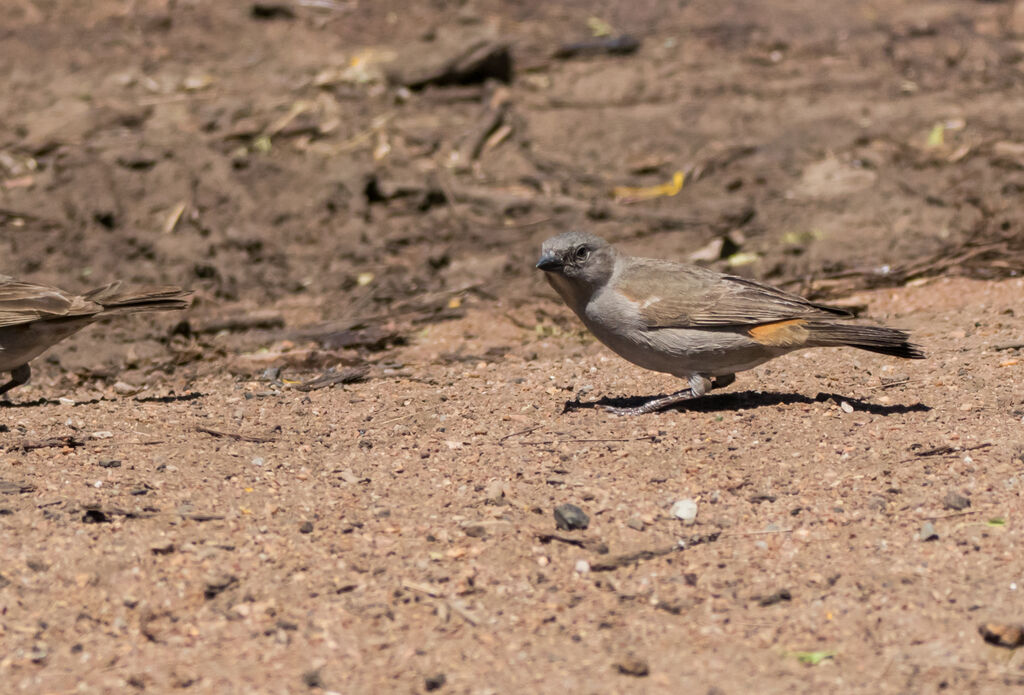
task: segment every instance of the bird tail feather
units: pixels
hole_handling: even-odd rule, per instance
[[[819,346],[849,346],[873,352],[909,359],[925,359],[925,354],[921,347],[909,341],[909,334],[904,331],[887,327],[852,324],[844,324],[821,322],[808,322],[805,326],[809,332],[809,342]]]
[[[174,286],[140,287],[123,290],[119,281],[86,293],[85,298],[102,306],[105,314],[112,314],[177,310],[185,309],[190,305],[192,292]]]

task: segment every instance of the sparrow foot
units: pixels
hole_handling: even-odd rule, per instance
[[[696,397],[691,388],[687,388],[669,395],[652,399],[638,406],[632,407],[624,407],[604,406],[604,409],[608,412],[616,415],[629,416],[641,415],[659,411],[681,402],[695,398]]]
[[[735,374],[730,374],[716,377],[713,381],[701,375],[696,375],[690,378],[690,387],[666,396],[654,398],[638,406],[628,407],[603,406],[605,411],[613,414],[625,416],[646,414],[659,411],[685,401],[700,397],[711,390],[728,386],[735,381]]]

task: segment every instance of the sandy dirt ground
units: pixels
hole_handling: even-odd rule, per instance
[[[979,625],[1024,623],[1024,356],[1024,3],[996,2],[461,2],[273,2],[13,0],[0,7],[0,273],[81,291],[112,281],[182,284],[196,292],[188,312],[128,318],[91,327],[35,361],[33,380],[0,405],[0,692],[506,693],[511,692],[1004,692],[1024,686],[1021,653],[983,641]],[[676,381],[626,364],[592,339],[533,269],[542,239],[573,227],[593,230],[635,254],[691,259],[849,307],[864,319],[908,329],[930,357],[910,362],[844,349],[796,353],[740,375],[735,385],[681,408],[634,419],[601,410],[678,389]],[[633,52],[563,48],[607,32],[640,40]],[[588,517],[587,529],[557,529],[554,510],[573,504]]]

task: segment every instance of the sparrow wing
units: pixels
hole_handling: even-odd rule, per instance
[[[662,260],[631,258],[615,281],[620,292],[638,305],[640,314],[648,329],[700,327],[747,327],[796,319],[823,319],[850,318],[851,314],[844,310],[814,303],[800,297],[749,279],[718,273],[709,269]]]
[[[92,315],[101,310],[100,306],[80,296],[71,295],[53,287],[18,281],[6,276],[0,276],[0,327],[16,325],[43,319],[61,318]]]

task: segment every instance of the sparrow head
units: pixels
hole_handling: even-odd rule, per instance
[[[571,231],[548,239],[543,243],[541,256],[536,267],[552,275],[559,275],[576,284],[597,288],[610,280],[613,272],[616,255],[615,249],[604,240],[591,234],[578,231]]]

